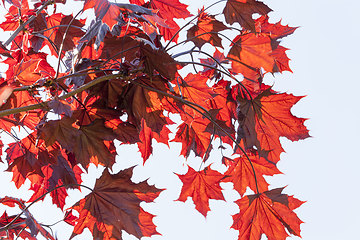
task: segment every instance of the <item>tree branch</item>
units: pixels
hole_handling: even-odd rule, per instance
[[[70,92],[59,97],[60,100],[63,100],[73,96],[101,82],[112,79],[120,77],[124,77],[124,75],[122,74],[110,74],[112,75],[108,75],[97,78],[90,82]],[[26,106],[17,108],[9,109],[1,111],[0,112],[0,117],[8,116],[9,115],[18,113],[37,109],[46,108],[48,107],[48,103],[53,100],[49,100],[41,103]]]

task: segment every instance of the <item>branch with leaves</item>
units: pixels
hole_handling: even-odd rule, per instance
[[[270,22],[268,14],[272,10],[261,1],[220,0],[191,14],[186,5],[176,0],[165,2],[157,0],[131,0],[127,3],[114,3],[107,0],[86,0],[75,16],[61,13],[56,6],[72,4],[64,1],[40,1],[30,6],[27,0],[19,1],[9,0],[4,6],[8,13],[0,26],[1,30],[12,32],[11,36],[0,48],[6,70],[0,84],[0,122],[2,137],[11,136],[13,141],[5,146],[0,142],[1,148],[6,148],[4,162],[13,176],[12,180],[17,188],[23,186],[26,180],[30,181],[30,191],[34,192],[27,201],[13,197],[0,197],[0,204],[19,209],[19,215],[8,216],[5,211],[0,220],[0,236],[9,239],[23,238],[34,239],[40,234],[49,239],[56,239],[51,229],[54,224],[40,224],[29,211],[31,206],[49,196],[54,204],[64,212],[64,221],[74,227],[71,238],[82,233],[85,228],[89,229],[95,239],[123,239],[122,230],[139,238],[159,234],[153,221],[154,216],[140,206],[140,202],[153,202],[163,191],[144,182],[132,183],[133,167],[116,173],[111,172],[117,154],[116,143],[137,145],[144,163],[148,161],[153,151],[153,139],[160,143],[178,142],[182,146],[180,154],[186,159],[197,157],[202,161],[196,170],[189,165],[187,174],[177,175],[183,184],[178,201],[185,201],[191,196],[197,209],[205,218],[210,210],[209,199],[225,200],[220,183],[231,182],[241,198],[236,202],[241,212],[233,216],[233,228],[239,231],[239,240],[259,240],[264,233],[269,239],[284,240],[289,233],[300,237],[300,220],[293,211],[304,202],[283,193],[283,188],[271,189],[264,176],[271,176],[282,173],[276,167],[283,149],[280,142],[280,136],[296,141],[310,137],[304,123],[306,119],[295,117],[290,110],[302,97],[279,92],[263,82],[265,76],[291,70],[285,48],[279,40],[295,32],[296,28]],[[82,174],[86,173],[90,165],[103,166],[104,170],[92,189],[83,185]],[[69,189],[80,189],[80,185],[92,191],[72,206],[66,208],[65,200]],[[221,149],[222,159],[216,159],[228,169],[223,174],[212,167],[209,160],[216,144]],[[82,19],[83,11],[93,11],[96,19]],[[23,138],[17,137],[16,126],[29,133]],[[171,139],[169,125],[176,123],[175,138]],[[221,4],[226,4],[222,12],[212,11]],[[174,19],[185,19],[185,24],[180,27]],[[49,60],[48,55],[56,57],[55,62]],[[252,18],[255,13],[261,15],[256,19]],[[186,33],[186,39],[182,39],[182,33]]]

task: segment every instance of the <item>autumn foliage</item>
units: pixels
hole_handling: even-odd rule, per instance
[[[0,125],[3,138],[11,139],[10,144],[1,144],[2,160],[18,189],[30,180],[31,198],[22,200],[14,196],[0,196],[0,204],[17,209],[19,214],[9,216],[5,211],[0,218],[0,236],[6,239],[36,239],[39,234],[48,239],[55,239],[51,232],[31,215],[31,205],[49,195],[54,205],[63,211],[65,222],[73,226],[71,238],[82,233],[85,228],[90,229],[94,239],[122,239],[122,230],[139,238],[159,234],[153,221],[154,215],[145,211],[139,203],[154,201],[163,190],[144,182],[136,183],[131,182],[133,167],[116,173],[112,171],[118,153],[116,146],[130,144],[138,146],[144,165],[152,154],[154,141],[168,145],[173,141],[181,146],[180,156],[203,159],[197,170],[189,166],[186,175],[177,174],[183,185],[178,201],[186,201],[191,196],[197,210],[205,217],[210,210],[209,199],[224,200],[221,183],[230,182],[241,197],[236,202],[240,212],[234,215],[232,228],[239,231],[238,240],[259,240],[264,233],[269,240],[284,240],[290,235],[300,236],[300,220],[294,212],[303,202],[282,192],[284,188],[270,189],[265,177],[281,173],[277,167],[282,152],[281,137],[296,141],[310,137],[302,119],[291,114],[291,109],[302,97],[280,92],[264,82],[264,75],[291,71],[286,53],[288,49],[280,45],[280,40],[294,32],[297,28],[270,21],[268,14],[272,9],[259,0],[224,0],[190,13],[186,5],[176,0],[133,0],[117,3],[106,0],[85,0],[78,14],[66,15],[58,9],[71,4],[65,0],[44,0],[32,2],[25,0],[3,0],[3,6],[7,12],[0,28],[12,35],[0,44],[0,52],[5,74],[0,80]],[[82,178],[91,164],[105,168],[92,189],[82,185]],[[64,208],[69,189],[89,188],[90,193],[70,208]],[[207,161],[212,151],[226,151],[218,161],[228,169],[220,173]],[[93,19],[82,17],[84,12],[93,12]],[[176,133],[168,127],[176,123]],[[27,132],[19,138],[18,131]]]

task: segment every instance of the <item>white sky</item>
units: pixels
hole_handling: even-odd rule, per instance
[[[325,240],[355,239],[359,237],[357,229],[360,225],[360,214],[358,185],[360,181],[360,158],[358,154],[360,130],[359,123],[360,112],[357,93],[360,87],[359,78],[356,72],[360,64],[359,32],[357,28],[359,23],[358,12],[360,8],[358,1],[348,0],[339,1],[331,0],[312,1],[308,0],[263,0],[274,12],[269,15],[272,22],[282,19],[282,23],[300,27],[295,33],[283,40],[283,45],[291,50],[287,52],[291,60],[290,65],[294,73],[277,74],[274,89],[298,95],[308,95],[293,108],[293,113],[298,116],[310,118],[306,124],[313,138],[294,143],[283,139],[284,147],[287,153],[282,154],[278,167],[285,174],[269,178],[272,188],[287,186],[285,192],[307,202],[296,211],[304,222],[301,226],[303,240]],[[232,215],[237,213],[238,209],[233,202],[238,196],[231,191],[231,185],[223,184],[225,198],[228,202],[210,200],[210,211],[206,220],[196,211],[190,199],[185,203],[172,201],[179,197],[181,182],[173,172],[186,173],[186,168],[183,164],[183,158],[178,157],[179,145],[171,145],[172,152],[163,145],[155,144],[153,155],[144,166],[135,167],[134,181],[139,181],[149,178],[149,184],[156,184],[157,188],[167,188],[153,204],[143,204],[145,209],[158,216],[153,220],[162,236],[152,236],[151,240],[197,240],[201,239],[214,240],[237,240],[237,231],[229,229],[232,224]],[[136,147],[127,146],[118,148],[119,155],[118,162],[114,167],[114,171],[142,162]],[[60,212],[53,209],[48,200],[33,207],[31,212],[45,223],[51,223],[61,219]],[[1,180],[3,184],[0,190],[0,197],[7,195],[16,196],[20,195],[26,200],[31,195],[23,191],[17,191],[12,183],[7,183],[12,174],[6,173],[6,177]],[[66,224],[59,224],[54,228],[60,240],[65,239],[72,233]],[[89,187],[95,179],[96,173],[90,169],[90,176],[82,177]],[[66,203],[70,206],[79,199],[80,195],[76,194]],[[199,167],[199,159],[190,159],[189,163]],[[220,156],[213,152],[213,161]],[[203,1],[207,5],[215,1]],[[0,170],[7,168],[1,163]],[[74,239],[89,239],[83,236]],[[192,5],[194,1],[183,1]],[[136,239],[130,236],[124,240]],[[267,80],[272,83],[272,76]],[[7,39],[0,37],[2,41]],[[88,193],[84,190],[83,195]],[[299,239],[295,237],[288,239]]]

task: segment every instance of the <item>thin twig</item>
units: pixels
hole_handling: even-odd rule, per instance
[[[69,30],[71,25],[76,18],[77,16],[81,14],[83,10],[80,10],[71,20],[68,25],[63,36],[62,43],[61,41],[60,49],[58,55],[58,60],[56,72],[55,76],[55,80],[58,77],[60,65],[61,58],[65,40],[67,36],[68,30]]]

